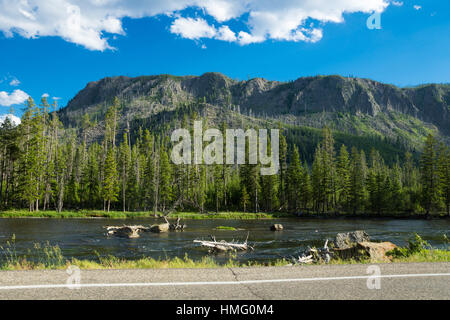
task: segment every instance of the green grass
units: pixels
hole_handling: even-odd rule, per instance
[[[244,263],[235,260],[235,255],[229,254],[229,260],[225,263],[219,263],[210,256],[206,256],[198,260],[194,260],[185,255],[183,259],[178,257],[172,258],[168,258],[163,260],[144,257],[135,260],[123,259],[111,255],[104,257],[98,255],[97,261],[90,260],[66,259],[58,246],[53,246],[48,242],[41,244],[35,244],[33,248],[28,250],[28,256],[34,256],[32,260],[24,256],[18,256],[16,252],[15,236],[11,240],[7,242],[5,246],[0,246],[0,270],[37,270],[64,269],[71,265],[77,266],[81,269],[150,269],[173,268],[208,268],[243,267],[286,266],[290,265],[289,261],[285,259],[281,259],[262,262],[251,261]],[[387,254],[393,256],[392,263],[431,262],[450,262],[450,250],[426,249],[428,244],[417,235],[414,239],[410,240],[408,246],[403,248],[399,248]],[[358,264],[379,263],[368,260],[348,260],[332,259],[330,264]]]
[[[406,257],[394,257],[392,261],[393,262],[450,262],[450,250],[427,249],[422,251],[421,252],[412,254]]]
[[[176,212],[178,213],[173,213],[168,216],[170,217],[177,218],[179,217],[185,219],[240,219],[244,220],[259,219],[289,218],[294,216],[289,213],[285,213],[281,212],[277,213],[256,213],[234,212],[205,213],[205,214],[193,212]]]
[[[1,260],[0,270],[49,270],[65,269],[71,265],[77,266],[81,269],[150,269],[173,268],[212,268],[235,267],[283,266],[289,263],[282,259],[274,261],[262,262],[251,262],[243,263],[233,260],[234,256],[232,254],[226,263],[222,264],[217,263],[211,256],[206,256],[199,260],[194,260],[185,255],[183,259],[178,257],[165,259],[164,260],[145,257],[133,260],[119,258],[111,255],[104,257],[98,255],[98,261],[89,260],[69,259],[64,258],[59,247],[50,245],[49,242],[42,244],[35,244],[33,249],[28,250],[28,256],[34,255],[34,259],[30,259],[25,256],[18,256],[16,252],[15,236],[11,240],[7,242],[5,247],[0,247],[3,256]]]
[[[111,218],[116,219],[139,218],[153,218],[154,214],[153,211],[128,212],[116,211],[111,211],[109,212],[98,210],[63,211],[60,213],[54,210],[31,212],[27,210],[9,210],[5,211],[0,211],[0,217],[3,218]],[[198,219],[268,219],[288,217],[292,217],[292,215],[288,213],[255,213],[233,212],[205,213],[191,212],[177,212],[169,215],[169,218]],[[158,215],[162,215],[162,213],[158,213]]]
[[[385,263],[412,263],[435,262],[450,262],[450,250],[430,249],[426,249],[418,253],[412,254],[408,256],[404,257],[394,256],[390,262],[382,261],[373,261],[369,259],[358,260],[354,259],[343,260],[341,259],[331,259],[330,264],[346,265],[349,264],[362,264]]]
[[[236,231],[237,229],[233,227],[227,226],[219,226],[214,229],[219,230],[223,230]]]

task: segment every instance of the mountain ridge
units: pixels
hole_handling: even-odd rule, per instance
[[[225,121],[233,115],[244,115],[256,120],[276,120],[286,125],[305,126],[319,128],[327,125],[338,131],[347,132],[356,135],[372,134],[403,139],[412,145],[420,143],[428,133],[434,133],[449,141],[450,133],[450,84],[426,84],[411,88],[402,88],[368,79],[341,76],[337,75],[302,77],[289,82],[274,81],[258,78],[241,81],[232,79],[220,73],[210,72],[199,76],[154,75],[135,77],[108,77],[88,83],[66,106],[58,111],[61,120],[67,127],[79,127],[82,115],[88,113],[91,119],[101,123],[108,107],[116,96],[120,99],[122,107],[121,118],[118,126],[124,130],[125,123],[154,117],[163,112],[173,112],[189,105],[200,105],[210,110],[212,122],[218,113],[227,113],[215,122]]]

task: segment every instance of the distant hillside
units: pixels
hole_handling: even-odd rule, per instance
[[[450,136],[450,85],[430,84],[412,88],[402,88],[366,79],[346,78],[339,76],[323,76],[300,78],[291,82],[278,82],[257,78],[246,81],[237,81],[218,73],[207,73],[201,76],[191,76],[177,77],[168,75],[144,76],[135,78],[123,77],[106,78],[89,84],[82,90],[63,108],[59,112],[59,116],[66,127],[79,128],[82,116],[86,113],[98,124],[89,131],[90,139],[94,140],[100,137],[105,112],[116,96],[120,99],[122,105],[119,125],[122,130],[128,126],[132,129],[142,125],[161,130],[181,124],[182,117],[191,117],[194,111],[213,125],[225,121],[231,126],[254,125],[270,125],[274,126],[280,122],[295,132],[303,131],[314,132],[314,128],[321,128],[326,125],[350,139],[373,139],[381,141],[387,145],[402,145],[406,150],[420,148],[424,138],[428,133],[433,132],[448,141]]]

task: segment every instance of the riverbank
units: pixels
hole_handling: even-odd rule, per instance
[[[127,269],[193,269],[204,268],[208,269],[223,268],[260,267],[275,267],[288,266],[293,265],[287,260],[283,259],[266,262],[261,262],[257,261],[253,262],[242,263],[235,261],[231,258],[226,264],[220,264],[210,257],[206,257],[200,260],[193,260],[187,257],[183,258],[175,258],[163,260],[158,260],[150,258],[145,258],[134,260],[127,260],[111,256],[102,258],[98,261],[73,259],[69,260],[62,259],[59,263],[54,261],[46,262],[32,262],[23,257],[17,261],[4,264],[0,266],[0,270],[4,271],[19,270],[59,270],[68,268],[70,266],[76,266],[83,270]],[[415,254],[408,257],[395,257],[391,262],[363,260],[359,261],[353,260],[332,260],[328,265],[344,265],[367,264],[418,263],[427,263],[450,262],[450,251],[446,250],[426,250],[426,252]],[[323,264],[314,264],[317,265],[325,265]]]
[[[121,219],[155,218],[155,215],[153,211],[128,212],[116,211],[87,210],[71,211],[65,211],[59,212],[52,210],[33,212],[26,210],[9,210],[5,211],[0,211],[0,218],[60,218],[64,219],[69,218],[98,218]],[[169,214],[168,218],[197,219],[241,219],[245,220],[260,219],[289,218],[296,217],[292,214],[288,213],[256,213],[234,212],[204,213],[190,212],[177,212]],[[156,218],[162,218],[162,213],[157,213]]]
[[[340,213],[328,213],[322,214],[312,213],[296,214],[284,212],[265,213],[239,212],[221,212],[217,213],[213,212],[204,213],[194,212],[175,212],[168,215],[168,218],[195,219],[197,220],[208,219],[246,220],[261,219],[292,218],[323,219],[383,219],[450,219],[450,216],[443,214],[434,214],[427,216],[423,214],[379,214],[362,213],[358,214]],[[58,218],[62,219],[77,218],[95,218],[126,219],[155,218],[154,211],[143,211],[133,212],[113,211],[91,210],[65,211],[59,212],[52,210],[33,212],[26,210],[8,210],[4,211],[0,211],[0,218]],[[162,213],[157,213],[156,218],[162,218]]]
[[[54,270],[65,269],[72,265],[84,270],[123,269],[172,269],[221,268],[264,267],[276,267],[292,265],[292,262],[286,259],[280,259],[263,262],[259,261],[249,261],[244,263],[234,260],[233,254],[230,254],[227,262],[223,263],[218,263],[213,256],[206,256],[198,260],[190,259],[187,254],[182,258],[177,257],[164,259],[156,259],[144,257],[140,259],[125,259],[116,257],[111,255],[107,256],[98,256],[98,260],[67,259],[63,256],[59,247],[55,246],[35,244],[33,251],[33,256],[38,257],[33,260],[28,259],[26,256],[18,256],[15,252],[14,239],[5,247],[0,247],[4,256],[0,265],[0,270]],[[388,264],[395,263],[413,263],[450,262],[450,250],[428,249],[420,248],[416,251],[412,251],[407,247],[390,252],[391,262],[381,261],[348,259],[350,260],[333,259],[327,264],[334,265],[386,263]],[[314,265],[323,265],[326,263],[314,263]]]

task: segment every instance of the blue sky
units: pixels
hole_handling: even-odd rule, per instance
[[[334,74],[358,76],[403,86],[435,82],[448,84],[450,72],[450,0],[409,1],[367,0],[367,7],[359,7],[354,4],[361,0],[342,0],[342,8],[322,0],[318,8],[311,7],[308,0],[282,0],[281,9],[260,4],[254,6],[251,0],[244,7],[232,0],[233,5],[224,6],[223,0],[173,0],[173,8],[159,7],[161,0],[144,10],[140,0],[126,2],[129,7],[117,9],[122,0],[102,0],[111,3],[108,7],[89,7],[90,0],[81,1],[88,4],[83,7],[69,6],[77,13],[68,17],[79,17],[70,28],[55,26],[51,16],[54,7],[70,5],[71,0],[49,0],[55,3],[52,8],[39,8],[40,1],[29,0],[29,8],[14,5],[3,11],[6,0],[0,0],[0,43],[0,114],[8,113],[11,103],[19,116],[22,102],[28,94],[37,100],[45,93],[58,98],[62,106],[89,82],[108,76],[124,75],[129,76],[158,74],[197,75],[212,71],[221,72],[234,79],[246,80],[255,77],[284,81],[317,74]],[[374,10],[381,12],[381,29],[368,30],[365,22]]]

